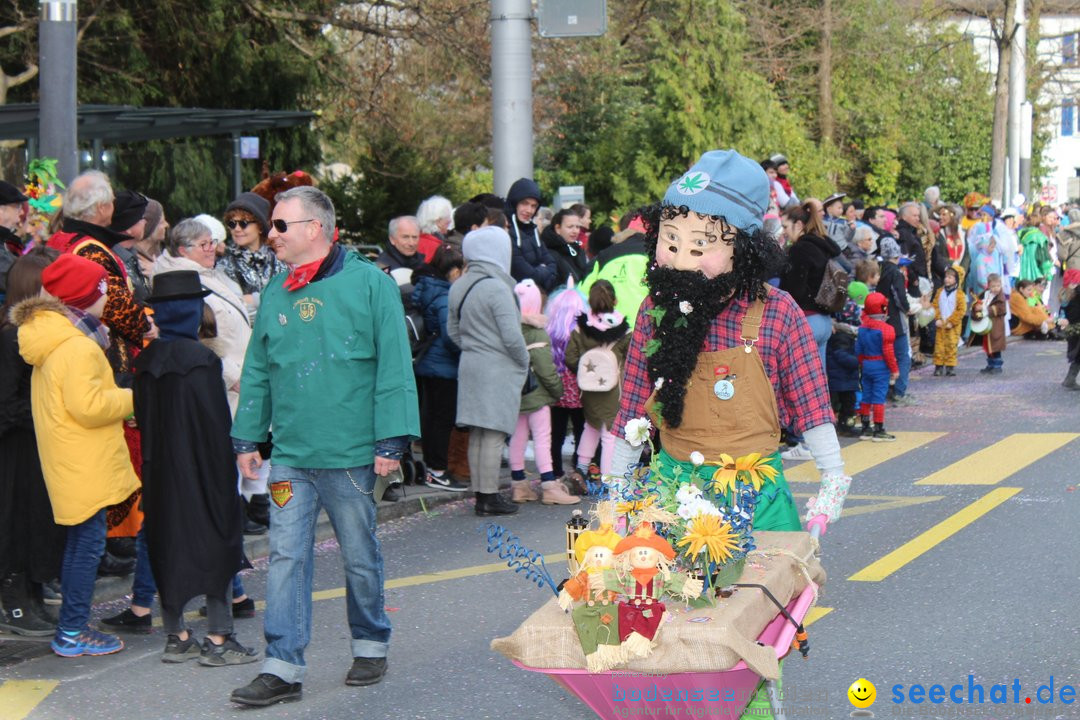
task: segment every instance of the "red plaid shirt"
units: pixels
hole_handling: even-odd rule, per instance
[[[812,332],[801,310],[788,293],[773,289],[766,302],[758,340],[755,345],[775,392],[781,425],[800,434],[808,429],[834,421],[826,377]],[[645,404],[654,389],[648,374],[644,347],[654,334],[653,318],[645,313],[654,306],[650,295],[641,306],[627,356],[619,411],[612,432],[618,437],[624,436],[626,422],[645,415]],[[702,348],[703,352],[721,350],[742,345],[740,337],[741,323],[750,303],[741,298],[732,302],[713,322]]]

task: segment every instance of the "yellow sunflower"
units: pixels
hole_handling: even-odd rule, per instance
[[[713,562],[722,564],[733,557],[733,552],[738,550],[737,536],[732,530],[731,526],[717,515],[707,514],[699,514],[693,518],[685,535],[676,542],[680,548],[685,548],[684,555],[691,558],[695,557],[703,548],[707,548],[708,557]]]
[[[719,494],[725,493],[730,489],[734,489],[737,473],[736,461],[729,455],[725,454],[721,454],[721,464],[712,475],[712,490]]]
[[[747,478],[752,485],[755,491],[759,491],[765,481],[775,481],[778,474],[777,469],[768,463],[767,459],[762,457],[760,453],[753,453],[739,458],[735,461],[736,472],[745,472]]]

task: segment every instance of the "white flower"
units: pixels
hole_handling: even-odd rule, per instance
[[[690,455],[690,459],[691,463],[695,466],[701,466],[704,462],[704,457],[702,453],[697,451],[693,451]]]
[[[676,494],[676,500],[681,505],[685,505],[692,504],[696,499],[701,497],[702,493],[701,489],[695,485],[687,483],[683,483],[680,487]]]
[[[695,501],[692,506],[694,514],[699,515],[714,515],[719,516],[721,513],[719,509],[710,501],[702,497],[698,497]]]
[[[650,439],[651,422],[645,417],[629,420],[625,426],[625,437],[632,447],[638,447]]]
[[[678,306],[681,313],[685,315],[691,313],[694,309],[692,304],[687,301],[681,301]]]
[[[665,381],[662,376],[655,381],[654,386],[654,390],[658,391],[662,388]]]
[[[676,511],[679,516],[684,520],[688,520],[697,514],[695,510],[689,505],[680,505]]]

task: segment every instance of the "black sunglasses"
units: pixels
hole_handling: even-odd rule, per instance
[[[304,223],[315,221],[314,219],[308,219],[292,221],[286,221],[279,219],[274,219],[271,224],[278,233],[283,233],[287,232],[289,226],[293,224]]]
[[[236,229],[238,228],[242,230],[247,228],[247,227],[256,221],[244,220],[230,220],[225,223],[229,229]]]

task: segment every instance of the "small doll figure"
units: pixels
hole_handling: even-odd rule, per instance
[[[676,554],[669,542],[656,534],[651,523],[643,521],[634,532],[622,540],[615,548],[615,567],[604,571],[602,576],[591,578],[594,587],[601,584],[604,589],[619,591],[626,599],[619,604],[618,618],[621,640],[627,657],[645,657],[650,654],[666,608],[660,599],[664,594],[690,599],[698,597],[703,589],[703,581],[671,570],[671,563]]]
[[[618,621],[618,610],[615,604],[617,593],[606,589],[595,591],[591,589],[590,578],[614,566],[615,549],[623,538],[612,529],[611,524],[603,524],[598,531],[588,530],[582,533],[575,542],[574,551],[581,571],[566,582],[559,594],[559,605],[564,610],[570,610],[575,601],[583,603],[573,609],[572,616],[578,636],[585,654],[588,670],[594,673],[606,671],[626,660],[622,650]]]

